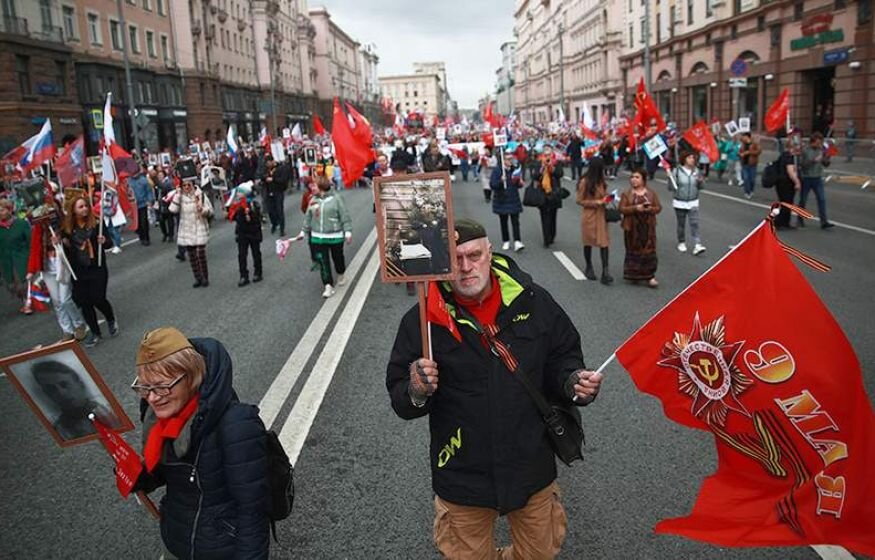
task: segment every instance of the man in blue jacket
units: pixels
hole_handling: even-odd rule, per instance
[[[540,411],[517,376],[524,374],[548,399],[556,403],[586,405],[596,398],[603,375],[585,369],[578,332],[567,315],[545,289],[539,286],[508,257],[494,254],[482,224],[462,219],[455,222],[459,275],[456,280],[435,285],[446,302],[447,325],[431,324],[432,359],[422,356],[418,304],[408,311],[401,321],[387,368],[387,386],[395,413],[403,419],[429,417],[431,474],[435,500],[434,541],[442,555],[451,559],[477,559],[522,558],[529,560],[552,559],[559,553],[568,524],[561,502],[554,455]],[[501,550],[496,549],[492,527],[499,515],[508,515],[512,544]]]
[[[153,189],[145,175],[143,167],[140,166],[137,173],[128,179],[128,187],[133,191],[136,201],[138,212],[138,218],[137,233],[141,243],[144,246],[150,246],[148,211],[149,206],[154,203],[155,199]]]

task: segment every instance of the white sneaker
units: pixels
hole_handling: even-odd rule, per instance
[[[506,251],[510,249],[510,243],[509,241],[505,241],[502,245],[502,250]]]
[[[678,251],[683,253],[687,251],[687,247],[685,243],[683,242],[682,242],[678,244],[677,249]]]
[[[109,251],[113,254],[120,254],[122,251],[121,247],[115,246]]]
[[[525,246],[522,242],[517,240],[518,241],[514,241],[514,251],[518,252],[525,248]]]
[[[339,285],[340,286],[345,284],[346,282],[345,276],[341,274],[342,275],[338,275],[337,280],[337,285]]]
[[[335,291],[331,284],[326,284],[323,292],[322,295],[323,298],[328,298],[335,294]]]
[[[693,255],[698,255],[706,251],[706,247],[698,243],[694,245],[693,252],[692,250]]]

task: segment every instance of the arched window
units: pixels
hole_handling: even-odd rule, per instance
[[[665,70],[663,70],[658,76],[657,81],[669,81],[673,78],[672,77],[669,71]]]
[[[754,52],[749,50],[746,50],[739,54],[738,59],[743,60],[749,64],[754,64],[760,61],[760,57]]]
[[[709,70],[708,66],[703,62],[700,61],[694,64],[690,72],[691,75],[696,74],[703,73],[707,73]]]

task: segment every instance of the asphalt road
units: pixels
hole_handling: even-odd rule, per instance
[[[219,222],[208,247],[211,287],[193,291],[189,264],[175,262],[170,245],[128,246],[120,256],[110,256],[110,296],[122,328],[119,338],[105,340],[87,352],[133,419],[137,401],[130,390],[136,345],[145,330],[170,323],[192,336],[214,336],[225,343],[235,361],[235,386],[242,400],[265,404],[275,418],[272,427],[300,445],[296,469],[297,497],[293,516],[279,526],[280,544],[272,546],[272,557],[310,559],[437,558],[431,539],[432,515],[425,418],[405,423],[392,413],[384,385],[385,366],[399,319],[414,301],[402,288],[374,280],[371,199],[368,190],[344,192],[354,220],[354,243],[346,248],[347,262],[354,265],[349,284],[325,303],[317,273],[310,271],[306,247],[296,244],[284,263],[274,257],[272,236],[265,235],[265,282],[238,289],[233,226]],[[570,527],[561,558],[818,559],[812,548],[728,549],[652,533],[655,522],[689,512],[701,480],[717,466],[711,437],[667,422],[657,401],[637,392],[628,376],[616,362],[608,367],[600,400],[583,411],[588,443],[586,462],[559,471]],[[0,559],[158,558],[161,552],[157,526],[133,500],[123,501],[116,492],[109,458],[97,443],[62,450],[56,446],[9,383],[0,378],[0,544]],[[565,307],[582,334],[587,365],[597,368],[632,332],[760,222],[773,193],[760,191],[752,202],[741,200],[739,189],[713,185],[702,202],[702,236],[709,250],[697,258],[674,249],[674,217],[666,211],[659,218],[660,289],[653,290],[617,282],[613,287],[574,279],[552,252],[561,251],[583,269],[578,206],[567,203],[559,214],[557,243],[548,251],[541,247],[537,212],[526,209],[521,220],[526,250],[512,256]],[[875,288],[872,275],[875,193],[847,187],[828,193],[832,220],[866,230],[806,228],[782,234],[785,241],[834,266],[831,273],[804,272],[847,333],[861,361],[870,398],[875,394],[875,332],[866,326],[875,308],[869,295]],[[10,297],[0,300],[0,355],[11,355],[60,336],[52,315],[19,316]],[[482,220],[496,245],[500,245],[498,221],[484,200],[478,183],[454,183],[455,214]],[[619,227],[612,227],[611,271],[620,279],[623,250]],[[286,198],[287,232],[296,233],[301,220],[297,193]],[[138,431],[126,439],[139,446]],[[628,184],[623,177],[615,185],[622,190]]]

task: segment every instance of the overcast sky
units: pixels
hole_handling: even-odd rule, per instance
[[[448,87],[451,97],[457,101],[460,108],[476,108],[477,100],[486,93],[494,91],[495,71],[501,64],[500,45],[512,39],[514,0],[443,0],[420,2],[409,0],[310,0],[310,8],[323,5],[329,10],[333,21],[353,38],[363,44],[374,43],[379,57],[378,74],[382,76],[412,73],[414,62],[442,61],[446,63]]]

